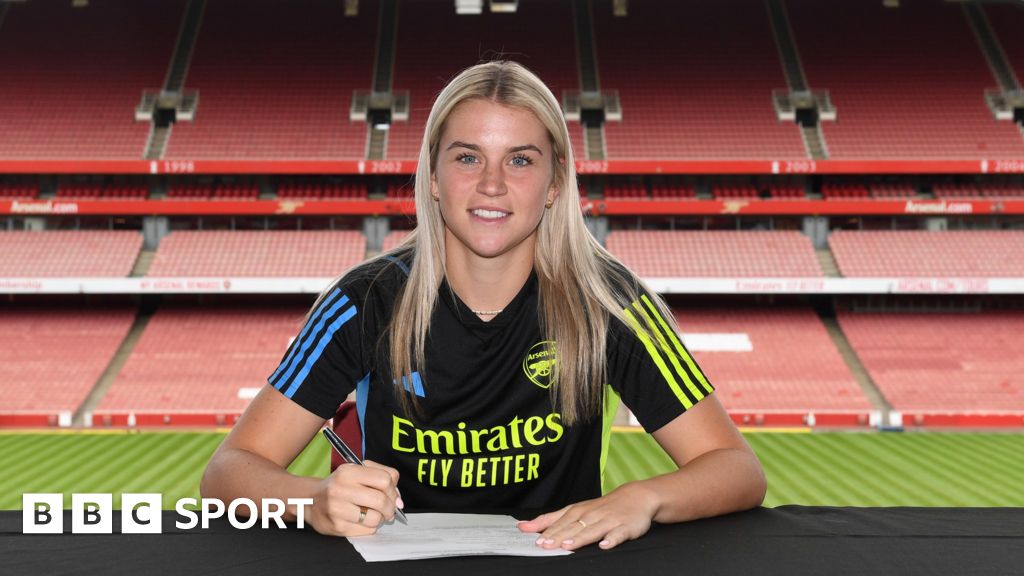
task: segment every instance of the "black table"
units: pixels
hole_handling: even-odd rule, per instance
[[[366,564],[345,539],[321,536],[310,529],[237,530],[222,520],[215,520],[207,530],[177,530],[173,523],[180,518],[172,511],[164,511],[163,535],[120,535],[116,516],[113,535],[22,535],[20,511],[0,511],[0,575],[85,573],[90,574],[227,574],[262,575],[319,574],[335,576],[362,574],[459,576],[469,574],[530,576],[555,575],[738,574],[756,576],[775,574],[1000,575],[1024,574],[1024,508],[839,508],[784,506],[675,525],[657,525],[643,538],[604,552],[594,545],[565,557],[469,557]],[[70,513],[66,513],[65,530],[70,531]]]

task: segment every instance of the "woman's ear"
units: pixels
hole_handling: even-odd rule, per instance
[[[439,201],[439,196],[437,182],[436,178],[436,174],[431,174],[429,182],[429,191],[434,201]]]

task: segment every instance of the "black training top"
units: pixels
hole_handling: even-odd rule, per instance
[[[403,386],[417,395],[421,413],[403,413],[390,376],[386,332],[399,289],[407,277],[407,262],[388,256],[359,265],[337,282],[312,314],[267,382],[309,411],[329,420],[351,391],[355,390],[365,458],[394,467],[400,472],[399,486],[407,507],[455,509],[488,507],[553,508],[601,495],[601,481],[611,423],[620,396],[648,432],[657,430],[713,391],[711,385],[646,295],[626,308],[627,318],[648,327],[655,338],[613,320],[609,330],[604,417],[568,427],[552,403],[549,391],[558,349],[545,343],[539,328],[537,279],[533,273],[514,299],[490,322],[481,321],[443,282],[428,334],[425,362]]]

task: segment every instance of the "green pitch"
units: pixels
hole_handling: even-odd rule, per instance
[[[948,433],[825,433],[803,434],[758,433],[745,436],[762,460],[770,483],[765,506],[788,504],[850,506],[1024,506],[1024,434]],[[31,492],[65,493],[65,506],[70,506],[70,493],[112,493],[117,508],[120,493],[155,492],[163,494],[165,508],[172,508],[179,498],[198,497],[198,486],[204,465],[224,435],[216,432],[0,433],[0,509],[21,509],[21,494]],[[646,434],[616,432],[608,459],[605,486],[608,490],[624,482],[671,470],[671,462]],[[291,471],[306,475],[327,475],[328,445],[318,438],[292,463]]]

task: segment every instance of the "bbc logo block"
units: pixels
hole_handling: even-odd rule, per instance
[[[111,534],[113,530],[113,499],[111,494],[72,493],[71,513],[71,532],[78,534]],[[63,494],[37,493],[23,495],[23,534],[60,534],[64,533]],[[121,532],[127,534],[159,534],[162,530],[162,498],[160,494],[122,494],[121,511]]]

